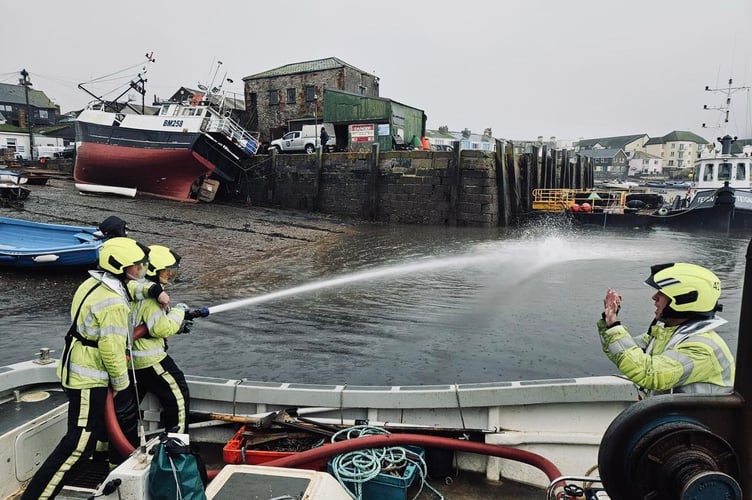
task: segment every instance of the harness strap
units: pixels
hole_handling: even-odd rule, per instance
[[[66,385],[69,381],[70,370],[69,367],[73,341],[74,339],[78,340],[84,345],[90,347],[98,347],[98,342],[84,338],[77,330],[77,320],[83,304],[88,297],[97,287],[101,285],[101,282],[97,282],[85,295],[80,303],[70,327],[65,336],[65,345],[61,362],[61,364],[65,373],[65,379]]]

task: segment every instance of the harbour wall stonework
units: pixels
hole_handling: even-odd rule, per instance
[[[248,170],[245,181],[239,184],[239,190],[254,205],[308,210],[335,215],[391,223],[473,226],[500,225],[500,189],[499,174],[506,169],[499,169],[498,159],[493,152],[463,150],[454,152],[406,151],[380,153],[375,146],[371,151],[342,153],[302,155],[285,155],[273,153]]]

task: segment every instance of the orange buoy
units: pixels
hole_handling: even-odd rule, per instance
[[[591,210],[591,205],[588,203],[586,202],[581,205],[582,212],[590,212]]]
[[[579,212],[580,210],[580,205],[579,205],[575,203],[571,207],[571,211],[574,212]]]

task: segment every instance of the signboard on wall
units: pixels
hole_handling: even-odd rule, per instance
[[[374,142],[375,138],[375,129],[374,124],[353,124],[349,126],[349,130],[351,141],[351,143],[355,143]]]

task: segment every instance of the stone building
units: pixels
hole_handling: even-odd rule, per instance
[[[261,141],[266,142],[282,137],[287,131],[300,130],[304,124],[311,124],[323,122],[324,89],[343,91],[368,97],[379,97],[379,77],[361,70],[335,57],[329,58],[289,64],[249,76],[243,77],[246,108],[250,118],[248,129],[259,131]]]

